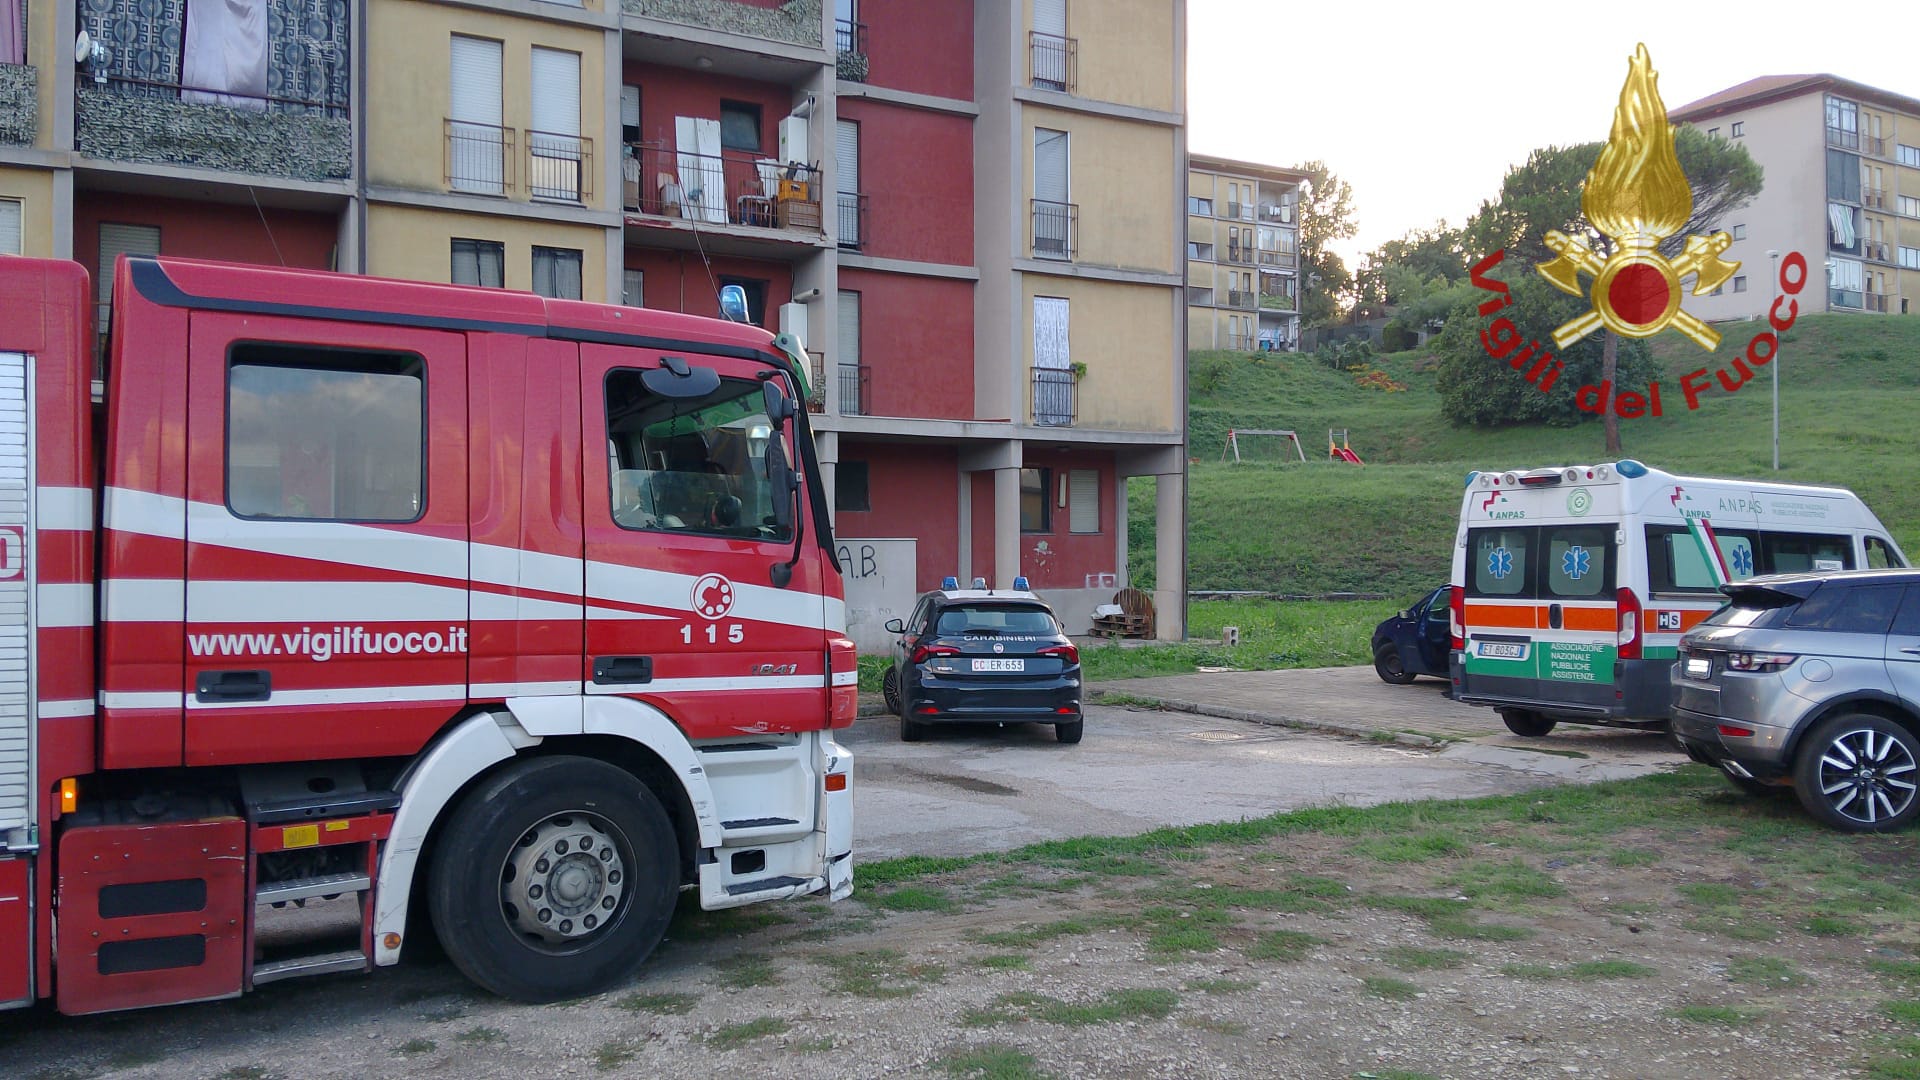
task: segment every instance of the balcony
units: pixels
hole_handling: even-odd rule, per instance
[[[1255,335],[1239,333],[1228,334],[1227,348],[1232,351],[1257,351],[1259,341]]]
[[[1829,125],[1826,129],[1826,142],[1828,146],[1855,151],[1859,151],[1861,147],[1860,132]]]
[[[1865,258],[1882,262],[1891,262],[1891,253],[1889,245],[1882,241],[1870,241],[1862,240],[1861,245],[1861,254]]]
[[[529,130],[522,135],[517,129],[446,119],[445,183],[450,190],[463,193],[508,197],[520,193],[517,174],[525,176],[527,197],[535,201],[585,204],[590,200],[593,171],[592,140],[582,136]],[[516,149],[523,144],[525,152],[523,158]]]
[[[1829,287],[1829,302],[1831,308],[1859,310],[1865,310],[1865,295],[1860,289],[1849,289]]]
[[[1254,211],[1252,205],[1233,202],[1228,202],[1227,207],[1227,218],[1235,220],[1248,221],[1254,221]]]
[[[38,113],[37,94],[37,68],[25,65],[0,63],[0,145],[31,145],[35,139]]]
[[[794,0],[771,7],[737,0],[621,0],[620,9],[627,14],[698,27],[721,32],[782,42],[813,48],[820,48],[821,0]]]
[[[1227,262],[1251,265],[1254,261],[1254,249],[1250,246],[1230,245],[1228,249]]]
[[[1887,205],[1885,190],[1880,188],[1863,187],[1861,195],[1862,204],[1866,207],[1877,209],[1886,209]]]
[[[463,193],[504,196],[514,187],[512,165],[515,160],[515,129],[449,119],[444,120],[446,147],[444,172],[446,184],[450,190]]]
[[[871,370],[868,365],[840,363],[838,370],[839,411],[841,415],[854,416],[867,415],[870,401],[870,380]]]
[[[1258,220],[1265,223],[1278,224],[1291,224],[1294,217],[1292,204],[1263,204],[1259,207]]]
[[[1040,426],[1072,426],[1076,418],[1076,380],[1071,369],[1032,368],[1033,401],[1033,424]]]
[[[1030,31],[1030,80],[1033,87],[1072,94],[1076,92],[1077,78],[1077,39],[1049,34]]]
[[[1229,290],[1227,306],[1234,308],[1251,310],[1258,306],[1258,300],[1254,292],[1247,290]]]
[[[89,157],[118,161],[174,165],[233,173],[247,173],[306,181],[343,180],[351,175],[352,143],[348,101],[347,49],[342,25],[335,50],[308,46],[304,55],[327,57],[284,73],[281,84],[285,95],[256,95],[182,85],[175,67],[161,67],[149,75],[132,73],[131,49],[112,49],[110,61],[76,74],[74,129],[76,148]],[[277,58],[283,42],[267,42]]]
[[[622,163],[622,206],[625,211],[715,225],[734,225],[818,236],[822,231],[818,169],[785,165],[744,152],[725,151],[719,156],[677,152],[664,143],[630,143]]]
[[[1865,292],[1864,297],[1864,309],[1871,312],[1888,313],[1890,309],[1891,294],[1875,292]]]
[[[806,350],[809,361],[809,383],[807,389],[807,408],[809,412],[817,414],[824,413],[825,399],[824,354],[818,351]]]
[[[1291,293],[1281,292],[1271,292],[1263,290],[1259,295],[1258,306],[1263,310],[1283,311],[1288,312],[1296,310],[1296,299]]]
[[[842,80],[863,83],[867,81],[869,71],[867,37],[867,23],[836,18],[835,25],[837,77]]]
[[[1866,154],[1883,158],[1888,157],[1887,140],[1883,138],[1862,134],[1859,138],[1860,149]]]
[[[843,250],[860,251],[863,247],[868,208],[868,196],[863,193],[842,193],[837,194],[837,234],[838,247]]]
[[[591,179],[594,174],[592,140],[581,136],[529,130],[525,133],[528,194],[532,200],[586,204],[592,197]]]
[[[1297,255],[1294,251],[1262,250],[1258,252],[1259,265],[1288,268],[1296,267],[1297,262]]]
[[[1034,258],[1064,261],[1072,261],[1076,250],[1077,204],[1035,199],[1031,201],[1032,236],[1031,247]]]

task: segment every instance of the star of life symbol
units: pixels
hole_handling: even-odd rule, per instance
[[[1729,561],[1735,574],[1743,578],[1753,575],[1753,559],[1751,551],[1748,547],[1741,545],[1733,549],[1729,556]]]
[[[709,573],[696,580],[691,591],[691,604],[694,611],[704,618],[715,619],[723,617],[731,610],[735,597],[735,591],[730,581],[722,575]]]
[[[1581,546],[1569,547],[1563,554],[1562,567],[1562,574],[1571,581],[1578,581],[1590,571],[1591,563],[1590,553]]]
[[[1660,243],[1684,227],[1693,209],[1692,191],[1675,154],[1674,137],[1644,43],[1636,48],[1614,117],[1609,139],[1588,176],[1582,192],[1582,211],[1589,222],[1614,241],[1614,252],[1604,259],[1582,238],[1551,230],[1543,239],[1558,257],[1536,267],[1541,276],[1566,294],[1584,296],[1578,275],[1592,276],[1590,310],[1557,328],[1552,338],[1562,350],[1603,327],[1628,338],[1648,338],[1671,326],[1705,350],[1714,351],[1722,335],[1705,322],[1681,309],[1681,280],[1694,274],[1693,295],[1712,293],[1734,275],[1741,264],[1719,258],[1733,243],[1727,232],[1687,237],[1683,253],[1670,261],[1659,252]]]
[[[1488,562],[1488,573],[1497,580],[1503,580],[1513,572],[1513,560],[1511,551],[1503,546],[1494,549],[1489,553]]]

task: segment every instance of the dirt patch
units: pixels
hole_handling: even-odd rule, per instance
[[[10,1077],[350,1077],[410,1073],[471,1077],[619,1073],[697,1078],[768,1067],[793,1077],[960,1075],[1087,1077],[1862,1077],[1920,1046],[1920,904],[1910,896],[1916,837],[1846,837],[1811,826],[1791,800],[1741,798],[1701,768],[1673,776],[1461,803],[1322,810],[1122,840],[1055,842],[929,876],[904,863],[880,867],[855,902],[681,913],[665,946],[631,987],[577,1003],[529,1008],[483,996],[445,965],[272,987],[242,1000],[74,1021],[38,1012],[0,1017],[0,1054]]]

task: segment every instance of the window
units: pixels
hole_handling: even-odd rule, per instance
[[[1746,239],[1746,226],[1743,224],[1734,224],[1731,228],[1731,235],[1733,240],[1737,241]]]
[[[1213,213],[1213,204],[1211,199],[1194,196],[1188,196],[1188,213],[1195,215],[1211,217]]]
[[[1768,573],[1796,573],[1814,571],[1853,569],[1850,539],[1846,536],[1762,532],[1760,536],[1761,546],[1761,563]]]
[[[1069,471],[1069,500],[1070,532],[1078,534],[1100,533],[1099,471],[1095,470],[1076,470]]]
[[[0,255],[21,255],[23,250],[22,234],[23,230],[23,202],[17,199],[0,199]]]
[[[96,280],[99,319],[98,328],[102,333],[107,330],[114,275],[118,257],[123,254],[152,256],[160,253],[161,233],[158,226],[101,223],[100,230],[98,274]]]
[[[1719,135],[1719,127],[1711,127],[1706,130],[1707,136],[1717,138]]]
[[[1020,472],[1020,528],[1023,533],[1051,533],[1051,505],[1050,492],[1051,470],[1042,468],[1022,468]]]
[[[1737,275],[1732,280],[1732,291],[1737,294],[1747,292],[1747,277],[1744,275]]]
[[[1072,250],[1069,167],[1069,136],[1067,132],[1035,127],[1033,135],[1033,255],[1037,258],[1072,259]]]
[[[1920,167],[1920,148],[1903,144],[1896,144],[1896,159],[1899,164],[1912,167]]]
[[[1570,599],[1612,596],[1614,587],[1613,530],[1611,526],[1559,526],[1543,527],[1545,580],[1542,595],[1553,598]]]
[[[1827,189],[1829,198],[1858,204],[1861,200],[1861,174],[1858,155],[1834,149],[1827,149]]]
[[[418,355],[252,344],[233,347],[228,369],[227,504],[240,517],[292,520],[407,521],[418,519],[425,507],[424,364]]]
[[[582,299],[582,251],[575,249],[565,249],[534,246],[532,250],[532,263],[533,291],[544,297],[577,300]]]
[[[636,269],[624,269],[622,276],[622,304],[631,307],[644,307],[644,271]]]
[[[723,100],[720,105],[721,145],[725,149],[757,154],[762,152],[761,129],[761,109],[759,105]]]
[[[864,461],[841,461],[835,469],[835,486],[834,507],[835,511],[846,511],[863,512],[870,511],[869,463]]]
[[[1214,244],[1206,243],[1188,241],[1188,258],[1210,261],[1214,259]]]
[[[1898,250],[1898,263],[1902,268],[1913,269],[1920,269],[1920,248],[1901,246]]]
[[[1035,297],[1033,301],[1033,419],[1037,425],[1066,426],[1074,423],[1074,379],[1071,368],[1070,325],[1070,302],[1067,298]]]
[[[449,85],[450,97],[447,164],[449,186],[455,191],[483,194],[504,194],[504,162],[505,142],[502,124],[502,42],[456,35],[451,37]]]
[[[766,456],[770,439],[783,437],[764,415],[761,382],[742,378],[721,378],[712,393],[697,399],[661,397],[646,389],[643,370],[618,368],[607,375],[604,392],[611,463],[611,510],[615,523],[626,529],[683,531],[780,543],[791,541],[791,529],[773,526],[775,496],[767,479]]]
[[[621,140],[630,146],[641,141],[641,88],[636,85],[622,85],[620,102],[621,114]]]
[[[1714,571],[1708,562],[1703,540],[1687,527],[1658,525],[1646,527],[1650,590],[1656,595],[1677,592],[1716,592]],[[1720,558],[1734,581],[1753,576],[1755,568],[1754,553],[1756,534],[1716,528],[1714,534]]]
[[[1858,148],[1858,103],[1834,97],[1828,97],[1825,104],[1826,124],[1829,140],[1850,148]]]
[[[1899,214],[1909,217],[1920,217],[1920,199],[1911,196],[1899,195],[1897,199],[1896,207]]]
[[[580,53],[536,47],[531,49],[531,126],[527,134],[529,192],[532,198],[572,202],[582,202],[586,153],[580,136],[581,96]]]
[[[1730,127],[1730,133],[1731,137],[1736,138],[1744,137],[1744,122],[1733,122]]]
[[[1468,550],[1472,563],[1468,595],[1502,597],[1530,595],[1530,555],[1533,539],[1533,529],[1469,529]]]
[[[1831,305],[1841,307],[1860,308],[1864,306],[1865,277],[1863,264],[1857,261],[1844,259],[1830,259],[1827,264],[1829,276],[1829,292]]]
[[[451,282],[455,284],[478,285],[497,288],[504,287],[504,245],[499,242],[456,238],[451,241],[452,256]]]
[[[1866,557],[1865,566],[1869,569],[1897,568],[1904,565],[1898,556],[1894,554],[1890,543],[1881,537],[1869,536],[1864,539]]]
[[[722,275],[718,280],[721,286],[740,285],[746,294],[749,319],[751,324],[764,327],[766,315],[766,301],[768,282],[764,280]]]
[[[1059,632],[1059,625],[1046,609],[1032,606],[983,601],[947,607],[941,611],[935,633],[943,636],[975,633],[996,634],[1030,634],[1045,635]]]
[[[1822,586],[1794,609],[1784,625],[1798,629],[1882,635],[1887,632],[1904,590],[1898,586],[1846,587],[1829,583]]]

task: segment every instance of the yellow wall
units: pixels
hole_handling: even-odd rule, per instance
[[[0,197],[22,200],[22,256],[49,258],[53,255],[52,218],[53,173],[45,170],[0,166]]]
[[[516,290],[531,290],[533,245],[582,250],[582,299],[605,300],[605,229],[553,222],[374,204],[368,211],[368,274],[443,283],[451,279],[451,240],[455,238],[495,241],[505,244],[505,287]]]
[[[455,34],[502,41],[502,125],[515,130],[509,198],[527,202],[525,131],[531,123],[530,82],[531,48],[537,46],[581,53],[581,134],[594,144],[589,176],[596,181],[607,148],[601,145],[606,79],[603,63],[603,31],[488,12],[402,0],[378,0],[369,6],[368,32],[361,37],[369,54],[368,177],[371,183],[428,191],[446,191],[447,118],[450,112],[450,39]],[[591,207],[611,205],[598,182],[592,182]]]
[[[37,76],[37,128],[32,145],[44,148],[51,147],[54,127],[55,81],[53,77],[59,53],[68,52],[74,47],[75,35],[72,29],[61,30],[55,16],[58,9],[55,0],[27,0],[27,63],[35,67]]]
[[[1214,328],[1219,320],[1213,309],[1205,307],[1189,307],[1187,320],[1188,346],[1189,350],[1211,350],[1216,348]],[[1223,329],[1220,334],[1220,340],[1224,343],[1225,333]]]
[[[1175,273],[1172,240],[1180,226],[1175,217],[1174,131],[1157,125],[1029,107],[1023,111],[1023,206],[1033,197],[1033,129],[1044,128],[1069,132],[1069,198],[1078,208],[1076,263]]]
[[[1067,0],[1067,35],[1077,40],[1077,83],[1074,96],[1164,111],[1174,109],[1174,6],[1166,0]],[[1032,2],[1026,0],[1024,26],[1032,28]]]
[[[1174,321],[1169,317],[1179,292],[1170,288],[1028,274],[1023,275],[1022,322],[1027,328],[1023,335],[1023,368],[1032,369],[1032,297],[1064,297],[1069,301],[1070,358],[1087,365],[1087,374],[1076,387],[1077,427],[1160,432],[1175,430]]]

